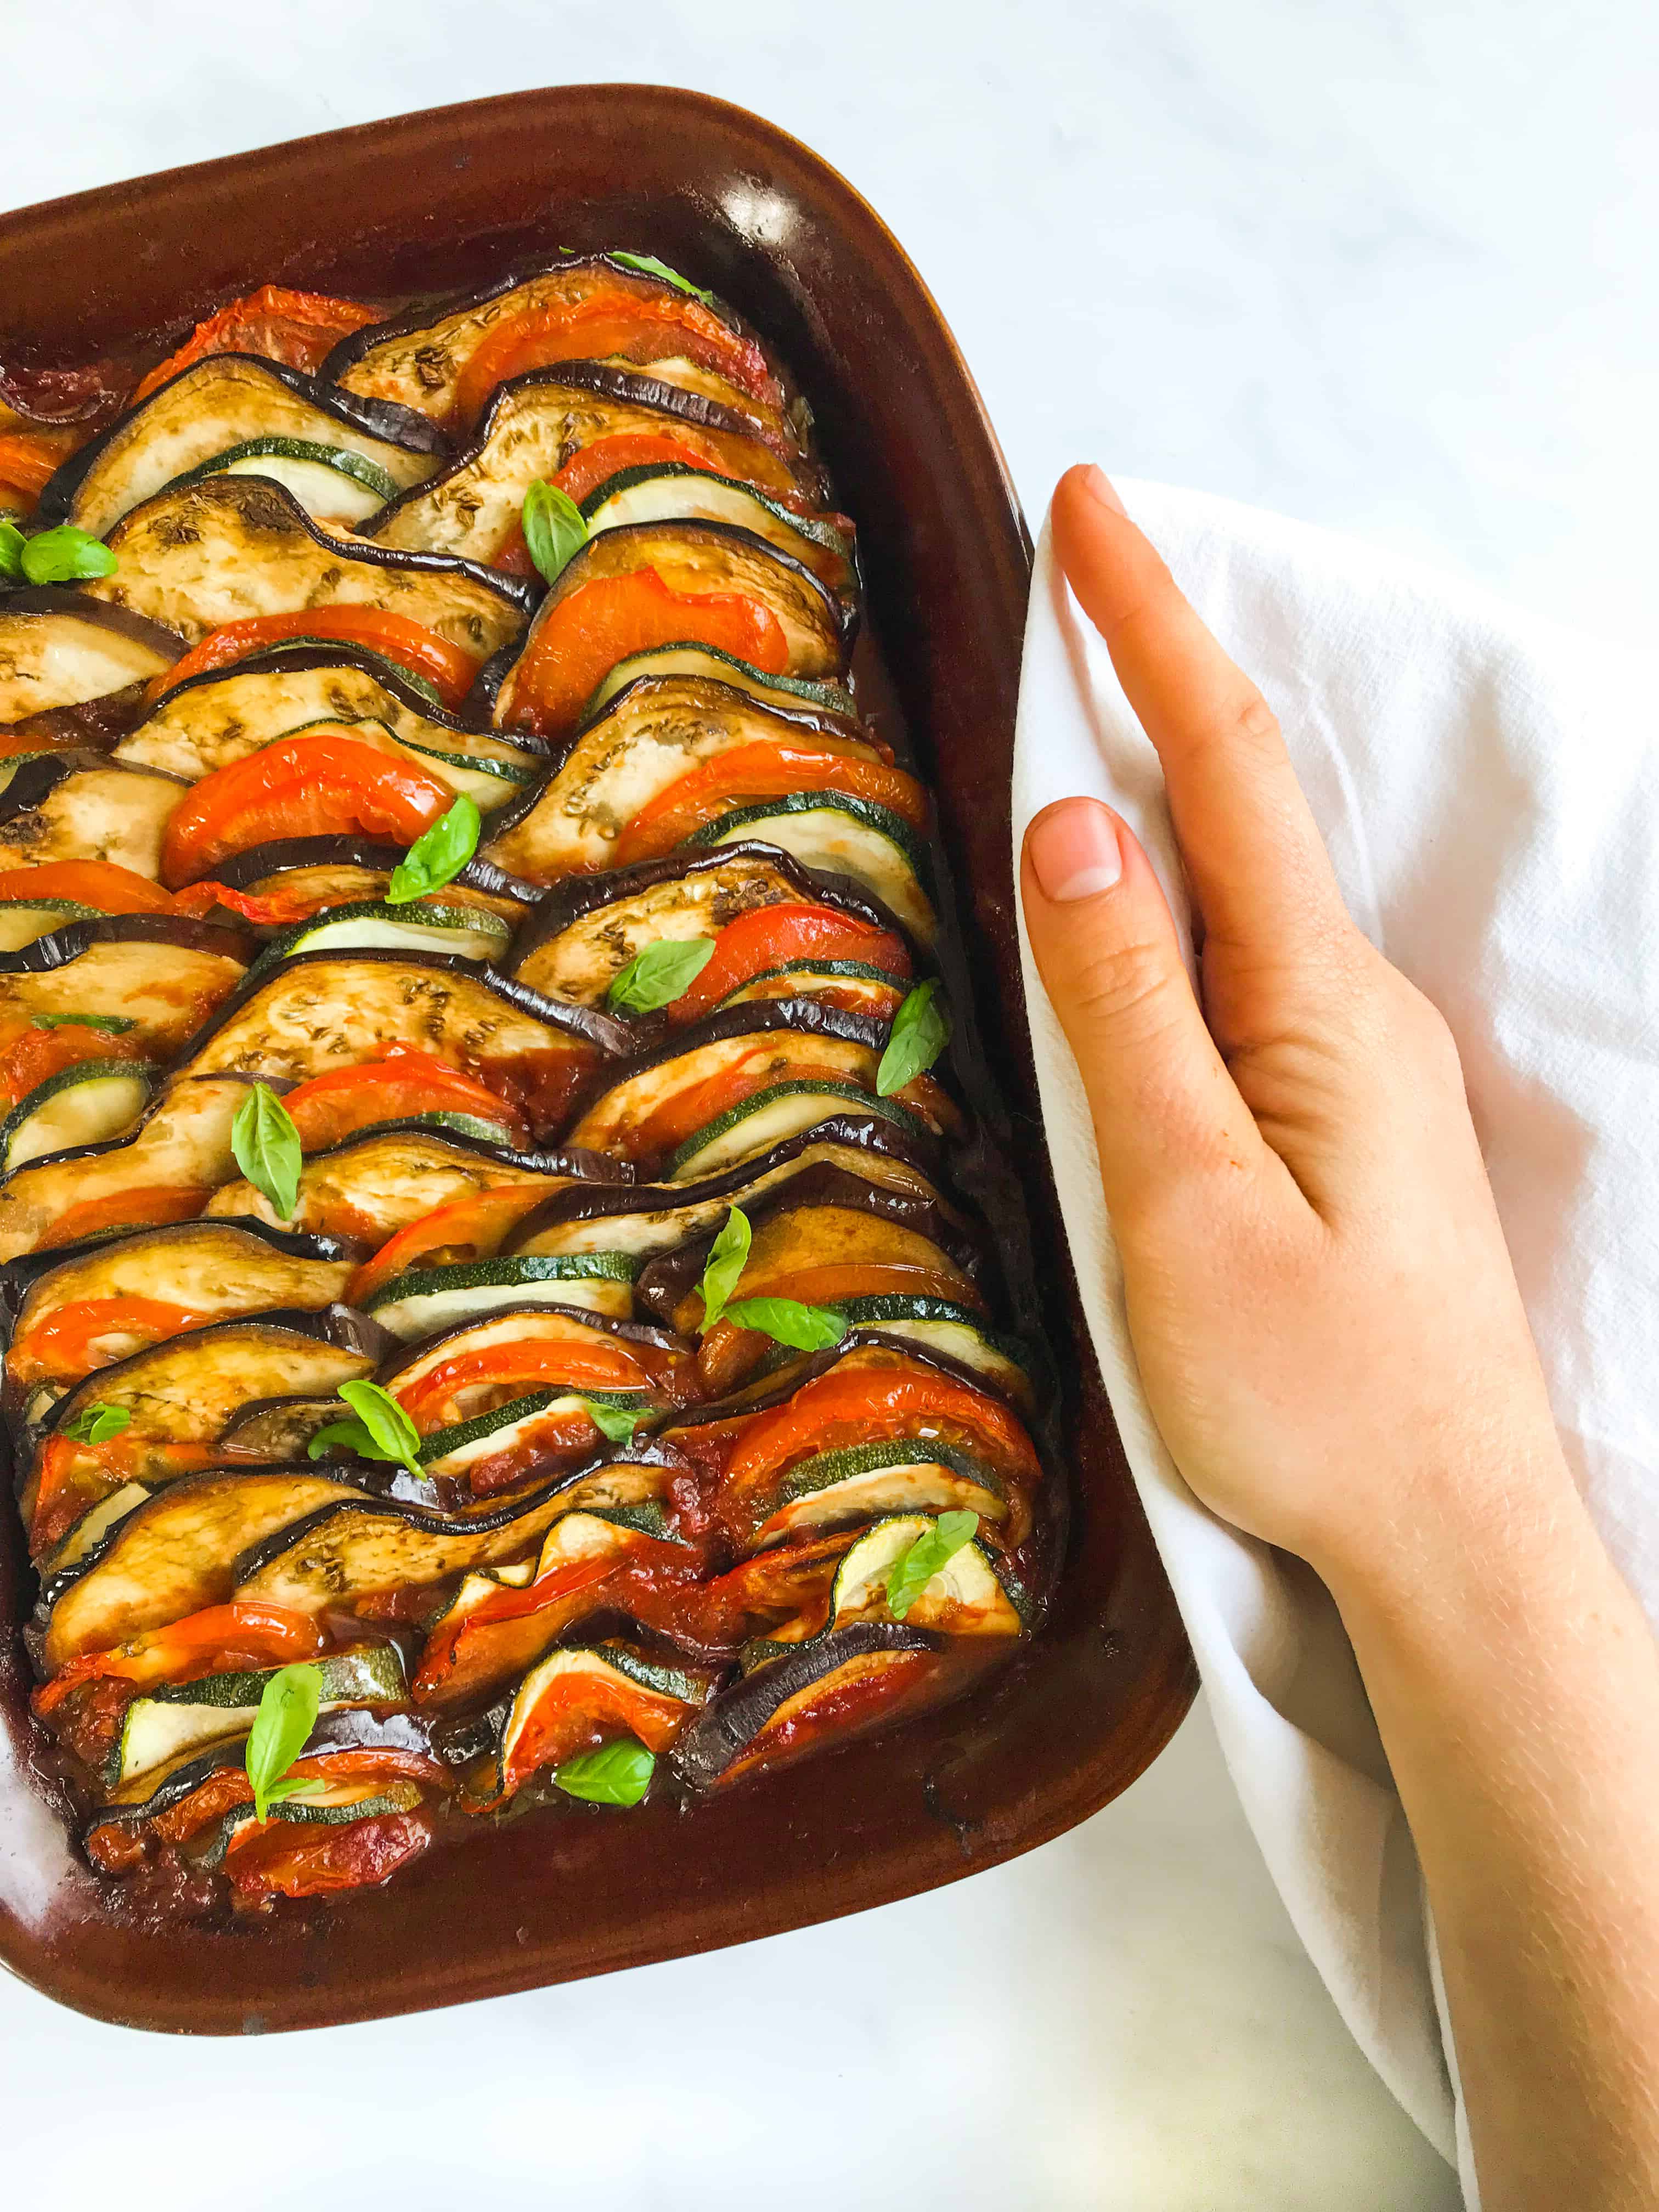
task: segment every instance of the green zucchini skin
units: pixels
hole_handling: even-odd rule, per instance
[[[154,1090],[158,1070],[145,1063],[118,1060],[82,1061],[34,1086],[0,1121],[0,1173],[7,1173],[30,1162],[78,1146],[115,1139],[131,1130]]]

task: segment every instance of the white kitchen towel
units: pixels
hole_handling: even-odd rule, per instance
[[[1651,1346],[1659,1258],[1659,657],[1572,635],[1450,580],[1342,539],[1214,498],[1148,484],[1119,486],[1205,620],[1274,707],[1356,921],[1450,1019],[1461,1049],[1470,1100],[1566,1447],[1602,1535],[1650,1613],[1659,1621],[1659,1365]],[[1190,1634],[1235,1784],[1292,1920],[1354,2036],[1401,2102],[1474,2189],[1411,1843],[1340,1620],[1312,1574],[1208,1515],[1181,1480],[1152,1421],[1136,1375],[1081,1083],[1024,947],[1024,972],[1048,1142],[1089,1322],[1132,1468]],[[1037,551],[1022,681],[1013,783],[1014,846],[1042,805],[1081,792],[1111,802],[1144,841],[1184,929],[1187,909],[1157,761],[1053,557],[1046,524]]]

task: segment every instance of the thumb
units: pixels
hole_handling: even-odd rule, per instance
[[[1121,818],[1098,800],[1075,797],[1057,802],[1034,817],[1025,833],[1021,872],[1021,901],[1036,963],[1079,1066],[1094,1122],[1108,1210],[1120,1235],[1177,1184],[1225,1169],[1253,1166],[1263,1146],[1259,1132],[1206,1026],[1182,961],[1170,908],[1145,852]]]

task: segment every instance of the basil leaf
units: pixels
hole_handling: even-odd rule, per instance
[[[275,1094],[264,1084],[258,1084],[233,1120],[231,1135],[232,1152],[245,1177],[266,1198],[283,1221],[291,1218],[296,1204],[303,1153],[295,1124]]]
[[[96,1444],[108,1440],[125,1431],[131,1424],[132,1415],[128,1408],[101,1403],[93,1403],[83,1408],[58,1427],[57,1434],[74,1442]]]
[[[973,1512],[952,1511],[939,1515],[933,1528],[910,1546],[896,1564],[887,1579],[886,1606],[895,1620],[902,1620],[930,1582],[976,1534],[980,1517]]]
[[[64,583],[104,577],[116,572],[117,557],[101,540],[73,526],[64,525],[26,540],[21,554],[21,575],[28,583],[38,586]]]
[[[697,298],[711,307],[714,306],[715,297],[713,292],[696,287],[685,277],[655,257],[639,255],[620,251],[611,251],[606,256],[611,261],[638,272],[659,278],[682,291]]]
[[[301,1751],[314,1726],[321,1702],[321,1672],[314,1663],[301,1662],[279,1668],[266,1684],[246,1747],[245,1766],[254,1791],[256,1817],[262,1822],[267,1818],[272,1785],[283,1777]]]
[[[810,1352],[830,1348],[845,1337],[849,1328],[844,1318],[832,1308],[804,1304],[789,1298],[765,1297],[734,1302],[725,1308],[724,1317],[736,1327],[759,1331],[793,1348]]]
[[[366,1457],[378,1457],[374,1439],[362,1421],[353,1419],[331,1422],[319,1429],[313,1436],[307,1446],[307,1456],[314,1461],[326,1455],[331,1444],[342,1444]]]
[[[581,1401],[595,1425],[606,1437],[611,1440],[631,1441],[635,1430],[646,1416],[647,1408],[615,1406],[585,1396]]]
[[[368,1455],[402,1463],[410,1472],[418,1476],[425,1473],[417,1455],[421,1437],[410,1417],[392,1395],[376,1383],[358,1380],[342,1382],[337,1394],[358,1417],[371,1439]]]
[[[265,1792],[267,1803],[274,1803],[298,1796],[318,1793],[325,1786],[319,1778],[289,1777],[271,1784]]]
[[[113,1035],[122,1034],[136,1026],[135,1018],[99,1014],[60,1013],[39,1015],[33,1018],[32,1026],[38,1030],[51,1030],[65,1026],[83,1026],[92,1030]]]
[[[715,945],[712,938],[698,937],[687,939],[659,939],[643,947],[611,983],[606,1001],[614,1011],[652,1012],[680,998],[712,957]]]
[[[0,520],[0,578],[20,581],[23,578],[22,555],[27,541],[23,533],[15,522],[9,519]]]
[[[711,1247],[701,1281],[703,1313],[700,1328],[706,1334],[721,1317],[741,1275],[750,1253],[752,1232],[748,1218],[738,1206],[732,1206],[726,1222]]]
[[[529,484],[522,501],[521,522],[526,546],[535,567],[550,585],[555,582],[563,568],[588,540],[588,526],[575,502],[563,490],[538,477]]]
[[[481,815],[474,800],[464,793],[411,846],[393,871],[384,895],[386,903],[397,904],[413,901],[442,886],[459,874],[474,857],[481,830]]]
[[[939,988],[937,979],[930,979],[914,988],[903,1000],[894,1020],[889,1039],[878,1069],[876,1086],[878,1096],[888,1097],[932,1066],[951,1039],[951,1024],[948,1011],[938,996]]]
[[[654,1755],[639,1741],[629,1737],[574,1756],[554,1769],[552,1779],[566,1794],[591,1802],[630,1807],[638,1803],[647,1791],[656,1765]]]

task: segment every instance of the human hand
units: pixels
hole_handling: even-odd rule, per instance
[[[1021,872],[1024,915],[1037,965],[1080,1069],[1094,1121],[1107,1206],[1123,1261],[1129,1326],[1149,1403],[1174,1459],[1198,1496],[1231,1522],[1306,1557],[1325,1575],[1455,1553],[1471,1513],[1513,1511],[1534,1470],[1552,1498],[1569,1481],[1444,1020],[1352,923],[1271,711],[1206,629],[1098,469],[1074,468],[1060,483],[1052,514],[1057,554],[1162,762],[1176,834],[1202,926],[1200,1014],[1162,893],[1141,847],[1110,809],[1082,798],[1049,805],[1029,826]]]

